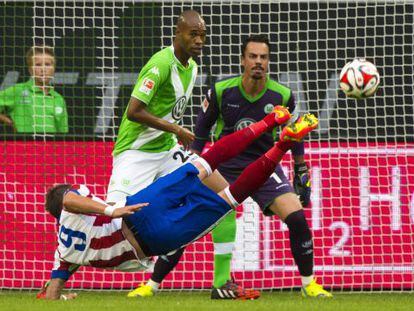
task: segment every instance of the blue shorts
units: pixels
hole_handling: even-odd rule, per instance
[[[258,204],[265,216],[270,216],[274,215],[272,211],[269,208],[275,198],[286,193],[294,193],[294,190],[291,184],[285,175],[281,166],[278,164],[274,172],[264,184],[256,191],[251,195],[254,201]],[[221,169],[219,167],[219,171],[223,176],[230,184],[234,182],[241,173],[236,171],[237,170]]]
[[[127,205],[148,202],[149,204],[133,214],[123,219],[134,235],[144,252],[148,256],[163,255],[180,248],[200,238],[212,230],[223,217],[232,211],[232,207],[213,191],[202,184],[198,177],[199,170],[192,164],[187,164],[159,179],[146,188],[127,198]]]

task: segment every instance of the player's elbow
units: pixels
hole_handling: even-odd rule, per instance
[[[145,112],[141,111],[132,111],[128,110],[126,116],[129,121],[137,123],[148,124],[149,122],[148,118]]]
[[[132,122],[139,122],[140,118],[138,113],[137,113],[133,110],[132,109],[128,109],[126,115],[127,119]]]

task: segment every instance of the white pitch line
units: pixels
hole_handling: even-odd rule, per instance
[[[343,272],[404,272],[408,273],[410,272],[414,272],[414,266],[403,266],[399,265],[393,266],[383,266],[379,265],[373,266],[356,266],[340,265],[336,266],[330,265],[324,266],[314,266],[314,271],[329,272],[329,271],[336,272],[338,271]],[[266,266],[266,270],[275,271],[297,271],[297,266],[282,266],[270,265]]]
[[[410,148],[411,149],[395,148],[357,148],[359,147],[351,148],[312,148],[312,146],[309,146],[306,151],[307,154],[330,154],[339,155],[337,154],[346,155],[353,155],[370,154],[368,155],[377,154],[402,155],[414,156],[414,149]]]

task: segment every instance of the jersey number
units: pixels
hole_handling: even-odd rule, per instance
[[[173,154],[173,158],[174,160],[178,160],[179,157],[182,163],[188,162],[187,161],[193,153],[189,151],[185,152],[180,150],[178,151],[177,151]]]
[[[80,251],[84,251],[86,246],[86,234],[82,232],[78,231],[74,231],[70,229],[65,227],[62,224],[59,234],[59,238],[65,247],[69,248],[72,244],[72,238],[77,238],[81,240],[83,240],[78,244],[74,244],[74,249]],[[66,235],[66,239],[65,241],[64,235]]]

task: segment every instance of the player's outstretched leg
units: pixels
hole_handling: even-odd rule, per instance
[[[317,127],[318,123],[318,119],[313,114],[306,114],[300,118],[294,123],[287,125],[282,132],[280,136],[280,140],[274,146],[258,159],[245,168],[240,176],[236,180],[236,181],[223,191],[219,193],[225,200],[234,206],[236,206],[244,201],[249,196],[262,186],[274,171],[277,165],[281,160],[286,152],[292,147],[295,141],[300,141],[311,131]]]
[[[318,124],[318,120],[313,114],[307,113],[299,118],[297,121],[286,126],[283,130],[280,136],[280,140],[285,141],[300,141],[310,132],[316,128]]]
[[[289,112],[284,106],[276,106],[273,111],[260,121],[252,124],[245,128],[223,137],[219,140],[205,153],[200,157],[208,163],[212,172],[216,169],[220,163],[222,163],[236,156],[246,149],[252,142],[266,132],[272,130],[275,126],[285,124],[291,117]]]

